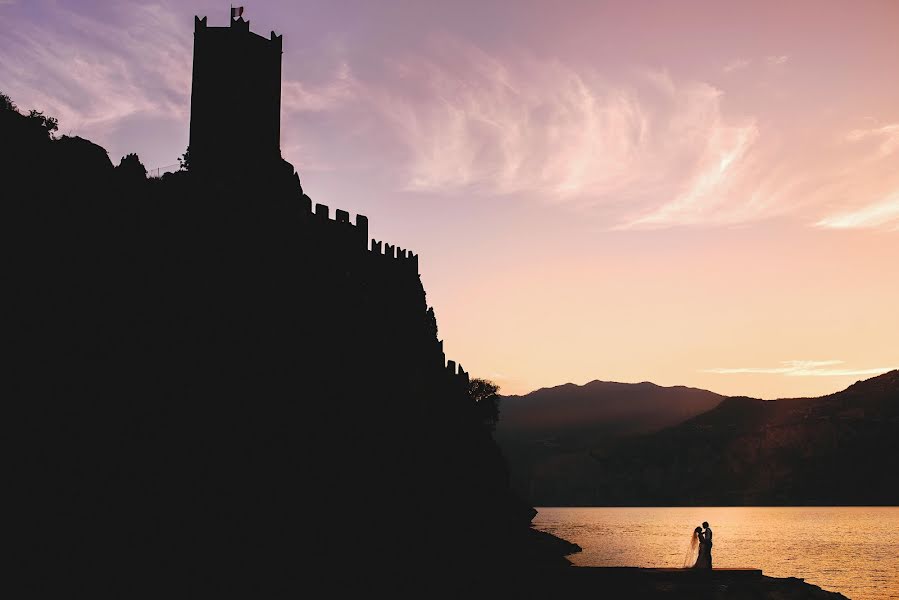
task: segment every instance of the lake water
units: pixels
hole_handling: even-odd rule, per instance
[[[679,508],[539,508],[534,523],[536,527],[578,544],[584,551],[567,557],[577,566],[682,567],[693,529],[703,521],[708,521],[713,531],[713,567],[736,567],[761,568],[767,576],[802,578],[827,590],[840,592],[853,600],[899,599],[899,507],[737,507]]]

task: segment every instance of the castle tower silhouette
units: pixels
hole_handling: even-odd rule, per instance
[[[229,27],[207,27],[207,18],[195,17],[189,150],[191,170],[202,174],[225,177],[278,164],[280,160],[280,109],[282,38],[274,33],[267,39],[250,31],[249,22],[241,18],[231,19]]]

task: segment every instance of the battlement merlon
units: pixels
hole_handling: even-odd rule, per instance
[[[408,250],[378,240],[372,239],[370,251],[375,255],[395,260],[398,263],[408,265],[417,275],[419,263],[418,255]]]
[[[235,19],[230,19],[230,23],[228,27],[209,27],[206,15],[202,18],[195,16],[195,34],[202,30],[213,29],[230,29],[236,32],[242,32],[262,40],[266,40],[266,38],[250,31],[250,21],[239,17]],[[272,30],[270,36],[267,40],[271,43],[272,48],[282,53],[283,43],[283,35],[278,35]]]
[[[461,365],[452,360],[447,360],[445,367],[446,372],[449,376],[457,381],[466,388],[470,385],[470,377],[469,373],[465,371]]]
[[[405,249],[380,241],[368,237],[369,227],[369,221],[366,215],[357,214],[354,223],[350,221],[350,212],[337,208],[334,213],[334,219],[330,218],[330,208],[326,205],[319,203],[314,203],[314,210],[311,199],[304,195],[304,210],[309,213],[312,219],[338,231],[353,231],[352,238],[362,247],[374,255],[388,259],[392,259],[401,264],[406,265],[418,275],[419,259],[418,255],[409,250]]]

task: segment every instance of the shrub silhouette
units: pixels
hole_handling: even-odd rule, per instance
[[[494,382],[484,379],[479,379],[475,378],[470,381],[468,393],[470,397],[474,400],[480,420],[491,432],[493,432],[499,419],[499,407],[500,401],[499,388]]]
[[[189,146],[182,155],[178,158],[179,170],[184,171],[190,171],[190,151]]]
[[[130,153],[122,158],[119,165],[115,168],[120,178],[133,182],[141,181],[146,179],[147,175],[146,169],[139,159],[138,155],[134,153]]]
[[[9,96],[1,92],[0,93],[0,112],[18,112],[16,106]]]
[[[54,132],[58,130],[58,122],[56,118],[43,115],[42,112],[32,109],[28,115],[28,119],[35,123],[35,125],[41,129],[46,133],[47,137],[51,138],[54,136]]]

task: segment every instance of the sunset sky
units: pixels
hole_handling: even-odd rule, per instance
[[[725,2],[424,1],[385,2],[245,0],[245,16],[257,34],[283,33],[282,153],[300,172],[305,191],[317,202],[370,216],[373,237],[419,252],[423,283],[436,313],[447,354],[476,376],[495,379],[507,394],[592,379],[697,386],[721,393],[769,398],[827,393],[899,366],[899,2]],[[173,166],[188,143],[193,17],[208,15],[210,27],[228,25],[228,3],[0,0],[0,89],[24,109],[36,108],[59,118],[61,134],[85,136],[106,148],[114,162],[134,151],[149,169]]]

